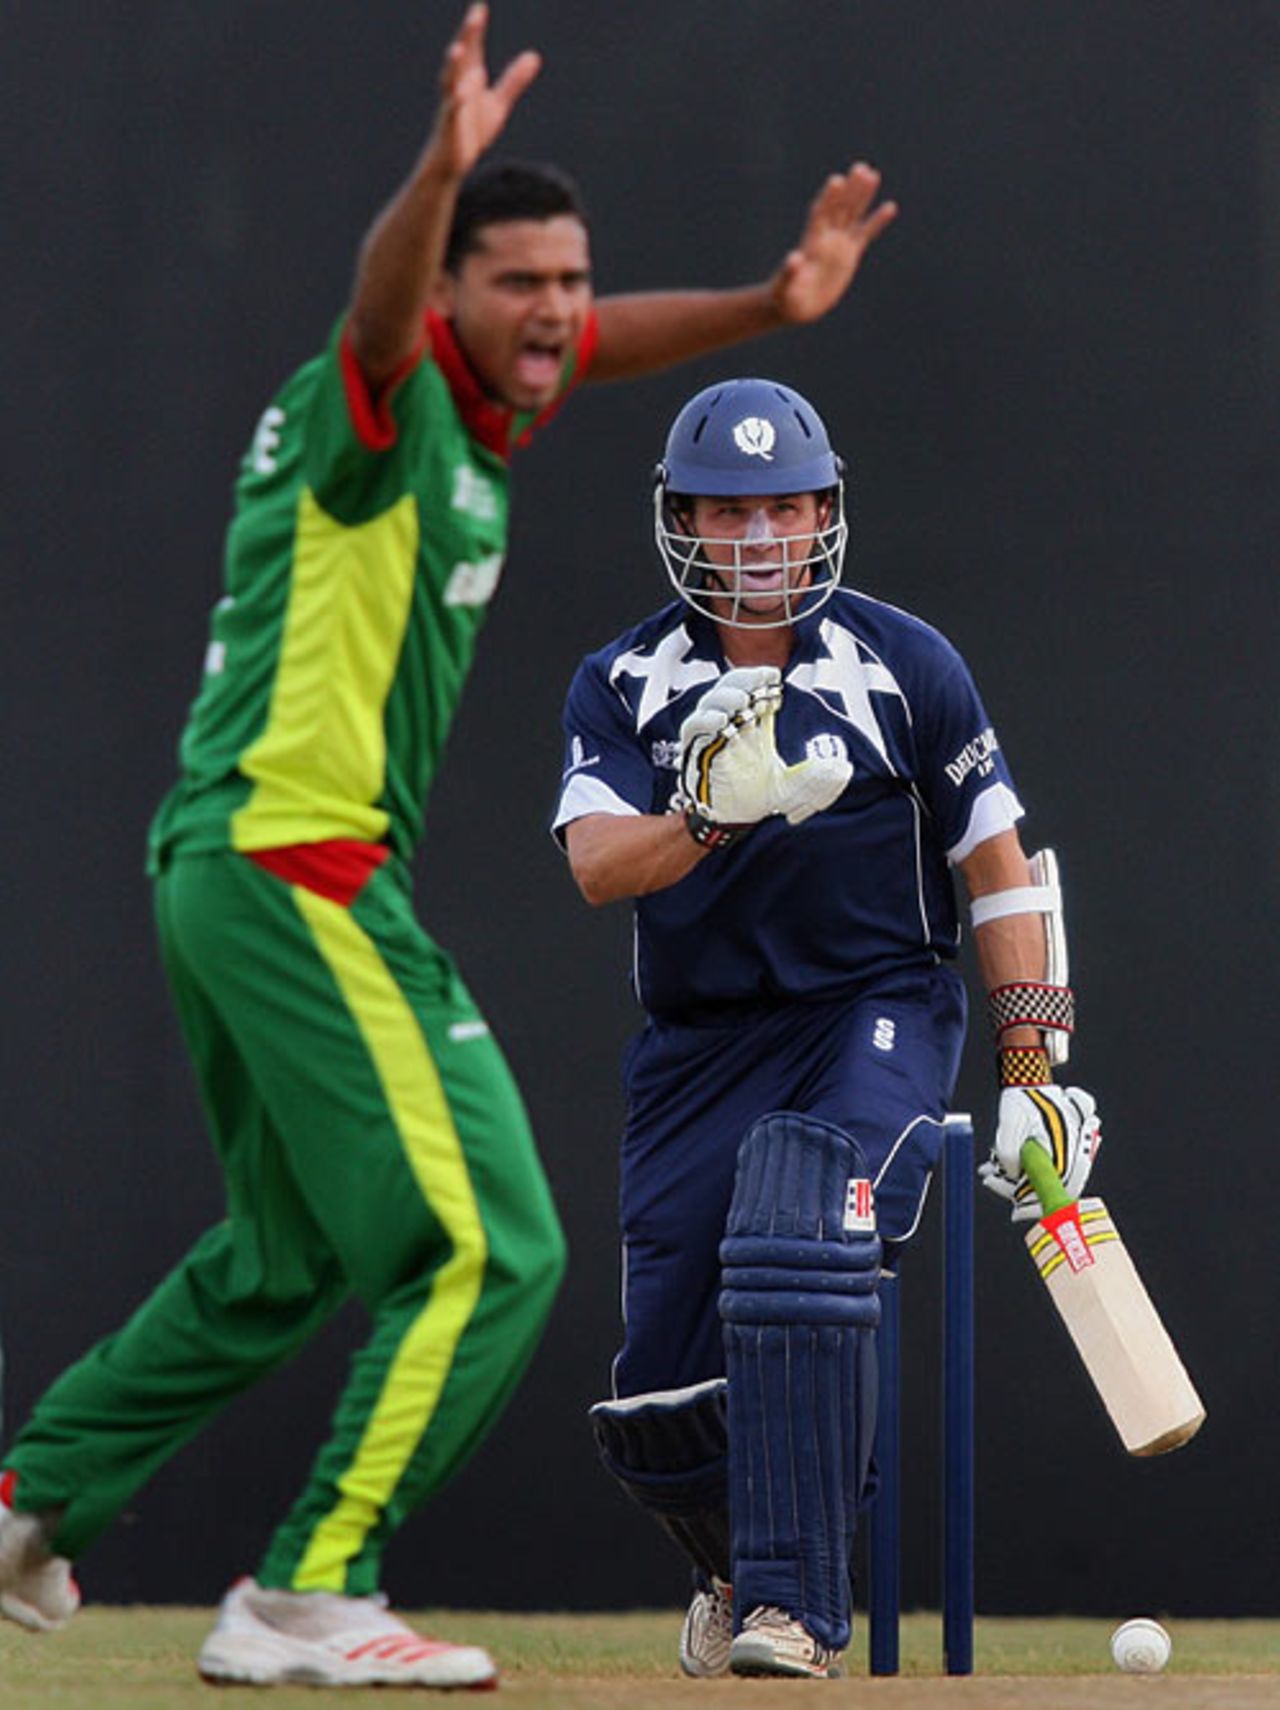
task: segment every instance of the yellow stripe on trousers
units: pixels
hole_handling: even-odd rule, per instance
[[[487,1256],[486,1237],[450,1107],[419,1022],[372,941],[343,906],[296,887],[293,896],[341,990],[371,1056],[409,1163],[425,1199],[451,1241],[453,1252],[435,1276],[428,1299],[401,1342],[349,1468],[339,1481],[340,1500],[316,1531],[293,1580],[296,1589],[342,1589],[347,1563],[356,1556],[391,1496],[433,1418],[459,1342],[479,1298]]]

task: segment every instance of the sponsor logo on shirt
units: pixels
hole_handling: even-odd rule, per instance
[[[209,641],[204,661],[204,671],[207,676],[219,675],[225,670],[227,661],[227,646],[225,640],[214,638]],[[233,609],[235,602],[234,596],[227,595],[218,600],[214,608],[214,615]]]
[[[448,1037],[454,1042],[464,1042],[488,1036],[490,1031],[488,1024],[481,1019],[451,1023],[448,1029]]]
[[[654,766],[661,769],[678,769],[681,751],[680,741],[673,739],[659,739],[653,741],[651,747],[651,759]]]
[[[945,770],[953,785],[960,786],[969,773],[976,770],[979,777],[988,776],[994,769],[994,755],[1000,747],[993,728],[989,726],[970,742],[946,765]]]
[[[464,463],[456,466],[451,504],[453,509],[464,513],[479,521],[492,522],[497,518],[497,502],[492,486],[469,465]]]
[[[476,562],[463,561],[455,565],[444,590],[444,602],[446,606],[478,606],[486,604],[491,600],[498,584],[504,561],[502,553],[496,553]]]
[[[276,453],[280,447],[282,429],[286,420],[285,412],[278,405],[272,405],[265,410],[259,420],[250,450],[249,457],[254,472],[261,475],[272,475],[277,469]]]

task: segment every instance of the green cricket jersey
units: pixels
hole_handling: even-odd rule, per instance
[[[181,775],[150,828],[149,868],[157,871],[171,854],[227,848],[249,852],[344,839],[385,844],[407,857],[420,833],[427,795],[503,562],[507,536],[509,453],[554,411],[591,360],[595,320],[565,364],[557,402],[537,416],[516,414],[485,399],[444,322],[429,314],[424,354],[377,400],[370,398],[339,324],[325,352],[293,375],[264,413],[241,465],[225,559],[225,592],[214,610],[203,681],[180,744]]]

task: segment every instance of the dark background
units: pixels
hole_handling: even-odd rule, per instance
[[[1094,1182],[1107,1196],[1211,1410],[1198,1441],[1168,1461],[1127,1461],[995,1202],[979,1204],[979,1607],[990,1612],[1276,1614],[1278,1357],[1275,1327],[1276,547],[1280,507],[1280,8],[1242,0],[1074,1],[651,0],[643,6],[499,0],[492,58],[539,45],[548,63],[507,134],[510,150],[560,160],[578,174],[592,212],[599,289],[746,282],[774,267],[825,172],[865,156],[904,210],[838,313],[816,328],[626,388],[589,390],[519,463],[510,565],[431,808],[419,890],[424,922],[456,953],[522,1078],[571,1240],[572,1268],[541,1353],[509,1412],[463,1475],[392,1547],[388,1583],[401,1603],[583,1608],[677,1601],[680,1560],[595,1467],[583,1409],[605,1391],[618,1324],[614,1210],[618,1055],[630,1029],[626,910],[588,911],[544,830],[559,771],[559,702],[577,658],[666,597],[648,537],[647,476],[671,414],[695,387],[730,372],[766,372],[811,393],[854,470],[850,580],[935,621],[972,662],[1028,805],[1027,844],[1060,850],[1082,1024],[1071,1072],[1100,1096],[1108,1142]],[[0,1179],[0,1291],[11,1427],[61,1366],[119,1319],[219,1208],[219,1188],[152,948],[141,848],[199,669],[233,470],[260,410],[283,375],[319,345],[346,298],[356,241],[424,137],[454,5],[18,2],[8,13],[2,74],[7,412],[3,459],[3,1173]],[[317,1442],[360,1322],[355,1312],[177,1457],[81,1566],[95,1598],[210,1601],[255,1559]],[[936,1605],[936,1206],[907,1277],[907,1604]],[[957,1103],[987,1122],[992,1108],[985,1029],[977,1026]]]

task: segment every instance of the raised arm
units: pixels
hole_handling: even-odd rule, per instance
[[[518,55],[492,83],[484,60],[488,5],[472,4],[444,57],[440,78],[440,101],[432,132],[411,174],[375,220],[361,247],[348,328],[352,350],[370,387],[375,391],[400,369],[418,346],[430,291],[443,262],[458,189],[464,176],[501,133],[516,103],[540,71],[540,56],[531,50]]]
[[[872,166],[859,162],[828,179],[812,203],[799,241],[765,282],[734,289],[635,293],[598,299],[599,347],[588,377],[592,380],[626,379],[653,372],[783,327],[813,322],[828,313],[846,293],[868,249],[898,214],[895,202],[876,202],[882,178]]]

